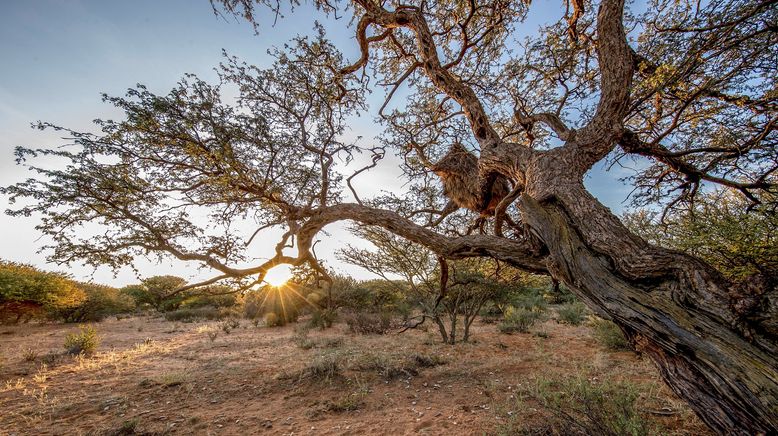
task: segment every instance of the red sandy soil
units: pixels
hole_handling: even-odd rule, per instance
[[[431,328],[428,332],[416,330],[398,334],[361,336],[349,333],[342,323],[324,331],[313,330],[307,335],[314,347],[302,349],[294,325],[277,328],[256,327],[246,320],[228,334],[221,329],[222,322],[174,323],[150,316],[118,320],[111,319],[95,325],[102,339],[98,352],[90,357],[62,356],[64,336],[79,329],[77,325],[34,325],[0,326],[0,435],[54,434],[242,434],[373,435],[426,434],[433,435],[514,434],[515,429],[534,429],[546,422],[547,412],[526,396],[539,378],[587,377],[595,383],[627,380],[639,386],[638,408],[666,434],[710,434],[702,424],[665,386],[650,363],[630,352],[610,352],[595,342],[588,327],[562,325],[550,320],[534,329],[544,334],[499,334],[495,325],[475,324],[472,344],[442,345]],[[341,374],[330,377],[312,377],[304,368],[323,359],[337,359]],[[448,363],[432,367],[409,367],[407,363],[414,354],[440,357]],[[397,365],[395,377],[388,378],[370,361]],[[219,332],[213,341],[207,332]]]

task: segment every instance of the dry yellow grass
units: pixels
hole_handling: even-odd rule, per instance
[[[699,435],[708,432],[659,380],[653,366],[629,352],[610,352],[595,343],[587,326],[557,325],[552,320],[536,327],[548,334],[547,338],[531,334],[501,335],[494,325],[475,325],[474,344],[440,345],[432,332],[417,331],[381,336],[351,336],[343,325],[308,334],[314,345],[303,350],[293,324],[282,328],[258,328],[246,322],[230,333],[210,338],[208,333],[219,330],[219,322],[171,323],[159,318],[133,318],[96,324],[103,343],[93,357],[60,356],[64,335],[78,328],[70,325],[29,325],[0,327],[0,348],[3,359],[0,375],[0,433],[33,434],[109,434],[125,427],[149,433],[206,434],[392,434],[496,434],[545,422],[548,414],[530,400],[518,401],[539,378],[564,378],[583,374],[597,381],[629,380],[640,386],[639,408],[670,433]],[[337,370],[317,379],[311,365],[324,360],[337,362]],[[446,364],[420,365],[413,357],[420,354],[442,360]],[[39,357],[34,362],[23,358],[32,347]]]

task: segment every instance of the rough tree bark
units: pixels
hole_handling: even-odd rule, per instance
[[[638,351],[650,357],[669,386],[690,404],[707,425],[718,432],[729,434],[771,434],[776,432],[776,407],[778,403],[777,352],[771,334],[747,340],[742,331],[732,328],[737,319],[728,311],[729,299],[720,276],[697,260],[686,256],[649,247],[631,235],[621,225],[604,226],[597,239],[614,241],[611,246],[595,248],[586,238],[587,227],[570,205],[555,198],[540,202],[525,195],[520,202],[523,217],[549,252],[548,266],[551,274],[560,279],[594,310],[617,323]],[[589,200],[586,206],[604,208]],[[590,221],[598,214],[588,214],[586,220]]]
[[[523,189],[518,205],[530,238],[523,247],[506,258],[500,256],[512,251],[505,239],[493,241],[488,254],[519,266],[532,258],[569,287],[596,312],[613,320],[620,326],[637,349],[651,358],[670,387],[689,403],[706,424],[721,434],[778,434],[778,333],[759,321],[748,323],[745,319],[771,318],[776,315],[775,290],[761,289],[750,293],[737,289],[712,268],[695,258],[651,246],[630,232],[583,187],[583,175],[612,150],[626,134],[623,123],[629,100],[634,65],[622,22],[624,0],[602,0],[597,17],[597,53],[601,74],[601,96],[594,116],[588,124],[574,132],[552,114],[536,114],[532,118],[551,127],[566,144],[548,151],[533,150],[519,144],[504,143],[492,126],[476,94],[441,65],[430,30],[420,12],[412,7],[389,11],[371,1],[357,1],[365,10],[365,20],[387,29],[405,27],[415,33],[421,65],[433,84],[460,104],[481,147],[479,166],[483,181],[493,179],[489,174],[501,174]],[[436,244],[420,238],[412,238],[446,256],[454,255],[445,244]],[[525,255],[534,248],[534,254],[517,262],[518,251]],[[393,224],[386,223],[389,230],[406,233]]]

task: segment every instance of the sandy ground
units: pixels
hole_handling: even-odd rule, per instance
[[[640,387],[639,408],[667,434],[709,434],[697,418],[663,385],[651,364],[630,352],[609,352],[593,341],[589,327],[560,325],[551,320],[535,328],[537,334],[500,335],[494,325],[475,325],[472,344],[441,345],[432,329],[379,336],[353,335],[341,323],[323,332],[314,329],[308,335],[307,349],[302,348],[294,325],[278,328],[256,327],[245,320],[227,335],[219,322],[175,323],[158,318],[143,317],[105,321],[95,325],[103,340],[94,357],[62,356],[64,336],[79,329],[77,325],[25,325],[0,327],[0,435],[55,434],[285,434],[289,435],[510,434],[516,429],[537,427],[545,421],[545,413],[525,397],[538,378],[585,376],[595,381],[629,380]],[[339,373],[311,376],[310,365],[330,361],[337,361]],[[430,368],[407,363],[418,353],[448,362]],[[388,375],[386,367],[396,368]]]

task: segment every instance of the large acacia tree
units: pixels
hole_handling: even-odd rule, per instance
[[[138,255],[157,253],[202,263],[218,272],[201,286],[230,278],[260,277],[279,263],[304,264],[326,275],[313,250],[315,236],[327,225],[344,219],[381,227],[448,258],[491,257],[529,271],[547,273],[564,283],[597,313],[618,323],[637,350],[655,362],[665,380],[714,431],[736,434],[778,433],[778,343],[774,320],[778,313],[775,283],[756,277],[733,283],[700,259],[651,245],[633,233],[584,188],[583,178],[596,163],[641,157],[634,183],[637,200],[673,210],[690,204],[706,185],[719,184],[734,190],[754,204],[765,203],[775,191],[776,149],[777,8],[767,0],[650,1],[645,12],[625,11],[624,0],[570,1],[560,6],[560,20],[526,39],[517,40],[530,5],[516,0],[316,2],[317,9],[353,29],[360,56],[346,60],[320,30],[277,52],[275,65],[263,70],[227,57],[217,86],[188,76],[168,95],[157,95],[140,86],[108,101],[126,112],[123,121],[99,121],[100,135],[64,130],[76,146],[51,150],[18,150],[20,160],[45,153],[69,160],[66,170],[33,167],[40,177],[3,189],[7,195],[34,200],[11,214],[42,214],[41,230],[55,239],[51,259],[122,266]],[[372,199],[359,195],[369,171],[387,156],[399,156],[410,183],[399,193]],[[366,91],[384,91],[388,101],[372,112],[384,126],[380,141],[366,146],[345,141],[344,131],[355,114],[367,110]],[[254,22],[258,14],[283,12],[270,0],[215,0],[216,12],[236,14]],[[270,228],[282,229],[274,258],[251,265],[244,247]],[[237,101],[222,102],[222,86],[239,89]],[[256,222],[256,232],[239,233],[237,221]],[[102,230],[85,236],[79,230],[87,223],[98,223]],[[462,223],[479,220],[467,234],[456,233]],[[354,169],[358,152],[368,165]]]

